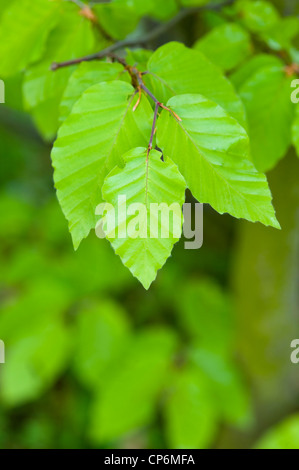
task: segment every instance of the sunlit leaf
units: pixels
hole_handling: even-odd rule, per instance
[[[165,111],[158,122],[157,140],[159,145],[163,150],[178,166],[195,198],[202,203],[208,203],[221,214],[227,212],[238,218],[244,218],[253,222],[257,221],[279,228],[271,202],[271,197],[266,178],[263,174],[257,172],[249,159],[249,141],[245,130],[219,106],[200,95],[182,95],[169,99],[168,106],[182,119],[179,121]]]
[[[186,185],[176,166],[169,160],[161,162],[161,153],[153,150],[147,155],[146,148],[138,148],[131,151],[123,157],[125,164],[125,169],[115,168],[105,179],[102,192],[104,200],[112,205],[114,209],[116,229],[113,234],[107,232],[107,236],[116,252],[135,277],[148,289],[155,278],[158,270],[162,267],[171,253],[173,246],[179,239],[182,225],[182,219],[181,208],[184,202]],[[119,197],[126,197],[126,205],[139,203],[144,210],[137,215],[134,213],[122,214],[123,206],[117,210]],[[177,204],[177,210],[172,213],[166,210],[166,214],[153,213],[152,208],[153,203],[158,207],[162,203],[172,210],[172,204]],[[126,236],[120,236],[119,231],[126,229]],[[154,223],[157,228],[157,234],[154,233]],[[132,236],[128,233],[131,225]]]

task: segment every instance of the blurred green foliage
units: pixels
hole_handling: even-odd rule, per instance
[[[58,429],[51,417],[54,410],[44,401],[57,400],[61,393],[67,401],[74,401],[71,412],[80,415],[81,409],[85,424],[75,431],[87,445],[103,446],[122,445],[123,440],[143,438],[148,445],[155,445],[155,436],[161,432],[160,419],[166,424],[161,443],[174,447],[205,447],[212,444],[217,435],[218,426],[222,421],[244,425],[250,418],[248,394],[233,354],[234,339],[231,301],[215,281],[196,276],[181,280],[180,266],[173,260],[153,292],[147,295],[128,274],[107,243],[95,238],[85,242],[77,253],[73,252],[58,205],[51,197],[43,204],[23,200],[8,190],[1,198],[1,303],[0,330],[6,346],[6,364],[1,369],[1,414],[3,421],[2,446],[27,445],[27,430],[19,442],[6,430],[14,415],[25,413],[24,426],[31,415],[30,409],[36,409],[34,423],[38,428],[41,419],[38,409],[47,416],[46,420],[54,439],[46,445],[57,447],[65,445],[61,434],[69,430],[70,445],[77,447],[76,436],[72,436],[73,427],[66,410],[60,410],[65,416],[65,429]],[[38,441],[33,445],[45,445]]]
[[[284,448],[299,449],[298,401],[299,393],[297,368],[289,360],[291,338],[298,337],[299,228],[298,223],[299,193],[298,185],[299,163],[293,151],[270,174],[270,184],[283,230],[279,233],[261,226],[237,222],[227,216],[220,216],[206,206],[204,215],[205,239],[203,248],[197,252],[184,250],[183,243],[179,243],[151,290],[146,292],[123,266],[107,241],[91,237],[74,253],[64,218],[54,194],[49,144],[43,140],[23,108],[21,95],[22,75],[18,73],[6,80],[6,106],[0,106],[1,171],[0,176],[0,337],[6,345],[6,363],[0,366],[0,448],[7,448]],[[206,11],[173,29],[167,40],[175,38],[197,47],[229,74],[250,112],[251,95],[257,83],[252,78],[258,72],[262,96],[269,84],[260,71],[271,68],[272,88],[284,93],[277,64],[281,60],[264,50],[252,58],[257,41],[276,51],[287,49],[295,56],[298,45],[298,22],[295,18],[282,18],[278,13],[296,14],[295,3],[280,0],[270,3],[243,0],[223,11],[217,12]],[[117,39],[154,20],[168,20],[179,9],[177,2],[147,2],[115,0],[111,3],[97,5],[96,10],[106,31]],[[29,95],[34,105],[31,114],[36,125],[46,138],[56,132],[58,102],[44,101],[48,114],[42,113],[32,98],[34,90],[27,75]],[[269,148],[262,149],[267,158],[265,167],[272,168],[285,153],[289,143],[289,108],[276,127],[286,126],[286,132],[277,134],[278,142],[265,141],[276,149],[275,161],[269,162]],[[145,60],[143,50],[129,51],[128,62]],[[181,6],[197,6],[211,2],[195,0],[181,0]],[[57,54],[53,53],[42,66],[46,69]],[[239,10],[239,22],[232,22],[235,7]],[[37,79],[41,68],[29,72]],[[7,2],[0,1],[2,14]]]

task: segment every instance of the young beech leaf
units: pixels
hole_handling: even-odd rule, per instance
[[[148,156],[146,148],[136,148],[127,153],[123,158],[125,162],[124,170],[117,167],[106,177],[102,191],[103,199],[114,206],[115,214],[115,232],[106,232],[107,237],[110,241],[115,251],[120,257],[125,266],[135,275],[147,290],[156,277],[158,270],[163,266],[170,255],[173,247],[180,237],[182,225],[182,218],[181,207],[184,203],[186,185],[184,180],[177,168],[169,159],[162,161],[160,152],[152,150]],[[127,208],[130,204],[141,203],[144,209],[139,213],[124,214],[122,210],[118,210],[119,196],[126,197]],[[160,216],[153,211],[153,203],[166,205],[171,209],[171,204],[176,203],[176,210],[171,217],[166,211],[166,215]],[[130,227],[136,227],[135,239],[125,234],[122,239],[119,232],[124,230],[124,225],[128,233]],[[154,235],[155,225],[158,229],[155,237],[150,235]],[[107,215],[109,219],[109,209]],[[162,229],[167,229],[164,233]]]
[[[74,68],[75,67],[65,67],[55,71],[55,72],[50,69],[52,63],[72,59],[92,52],[95,44],[93,28],[91,22],[78,14],[76,5],[69,3],[65,3],[58,25],[50,34],[47,43],[47,48],[42,60],[31,66],[26,70],[23,87],[25,108],[30,111],[39,130],[49,139],[55,137],[59,125],[58,121],[59,117],[59,107],[63,93]],[[51,118],[49,121],[49,114]]]
[[[261,69],[270,66],[277,67],[281,67],[281,62],[279,58],[275,56],[268,54],[258,54],[247,61],[240,67],[230,75],[230,79],[234,85],[237,91],[239,92],[240,88],[244,85],[246,81],[250,79]]]
[[[267,429],[267,430],[259,439],[255,444],[254,449],[263,449],[267,450],[288,449],[292,450],[299,449],[298,437],[299,433],[299,413],[295,413],[282,420],[277,424]]]
[[[249,132],[253,161],[257,169],[264,172],[273,168],[276,164],[285,154],[291,143],[291,129],[294,111],[294,106],[290,100],[292,78],[286,76],[284,69],[284,65],[281,61],[277,65],[269,66],[257,70],[255,74],[250,77],[239,90],[240,95],[245,105],[247,113]]]
[[[195,49],[200,51],[214,63],[216,64],[224,70],[230,70],[234,68],[246,59],[248,55],[250,55],[252,47],[249,33],[238,24],[230,23],[226,23],[216,27],[201,39],[197,41],[194,47]]]
[[[115,63],[93,62],[82,62],[72,75],[69,80],[60,105],[60,121],[63,122],[71,111],[73,106],[83,93],[85,91],[91,86],[102,82],[111,81],[119,79],[125,79],[130,76],[126,73],[125,73],[122,65]]]
[[[189,49],[182,44],[174,42],[170,42],[162,46],[153,54],[148,63],[148,68],[149,74],[145,75],[145,80],[153,93],[161,102],[166,103],[169,98],[175,95],[189,93],[201,94],[214,101],[221,106],[242,125],[245,126],[245,116],[244,107],[240,99],[237,95],[232,85],[217,66],[213,64],[199,51]]]
[[[244,218],[250,221],[259,221],[267,225],[279,228],[271,201],[271,195],[265,176],[257,172],[252,163],[248,160],[249,148],[248,137],[244,129],[217,104],[200,95],[182,95],[171,98],[167,104],[181,119],[180,123],[169,112],[163,111],[157,125],[157,143],[163,150],[178,166],[195,198],[202,203],[208,203],[221,214],[227,212],[238,218]]]
[[[292,41],[297,37],[299,30],[299,19],[294,16],[288,16],[288,17],[280,19],[279,22],[275,23],[272,27],[262,34],[262,38],[268,45],[271,49],[276,51],[283,50],[288,50],[292,48]]]
[[[146,145],[151,131],[153,111],[145,96],[143,96],[137,109],[132,111],[138,97],[130,84],[120,81],[113,81],[100,83],[89,88],[76,103],[71,113],[61,127],[52,152],[53,165],[55,169],[54,177],[58,198],[63,211],[69,223],[69,228],[73,238],[74,248],[78,247],[83,238],[87,237],[91,229],[95,227],[96,220],[95,211],[96,206],[101,202],[101,187],[106,174],[117,164],[122,154],[139,145]]]
[[[266,31],[270,28],[277,24],[279,20],[279,14],[275,6],[270,1],[258,0],[238,0],[236,7],[236,12],[239,16],[243,24],[251,31],[255,33],[261,33]]]
[[[1,59],[0,66],[0,74],[1,78],[13,75],[20,71],[30,63],[39,59],[43,51],[46,39],[49,33],[59,18],[58,11],[58,2],[41,0],[18,0],[7,7],[1,19],[0,30],[0,55]]]
[[[106,2],[95,4],[94,3],[92,9],[97,17],[100,24],[106,33],[108,33],[113,39],[118,40],[123,39],[135,30],[140,18],[137,12],[132,4],[121,2],[112,1],[110,2]]]
[[[104,300],[89,307],[84,307],[78,316],[76,335],[76,343],[75,348],[76,352],[73,363],[76,376],[82,384],[92,391],[104,387],[107,380],[111,375],[112,369],[118,366],[120,360],[123,356],[125,349],[130,338],[130,330],[129,319],[125,311],[121,308],[119,304],[111,301]]]
[[[158,327],[147,327],[134,335],[123,354],[119,359],[118,364],[111,368],[111,374],[104,387],[96,393],[94,403],[91,410],[90,437],[97,443],[106,443],[137,432],[141,428],[145,428],[152,424],[154,413],[161,394],[166,387],[173,364],[173,358],[176,352],[178,340],[174,331],[170,329]]]
[[[163,409],[163,413],[165,422],[165,429],[168,448],[179,449],[197,448],[202,449],[209,447],[214,440],[217,429],[217,424],[219,419],[217,405],[211,392],[211,386],[208,380],[199,368],[188,366],[176,371],[170,379],[170,383],[169,392],[166,397]]]

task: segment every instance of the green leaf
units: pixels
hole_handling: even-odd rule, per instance
[[[14,1],[15,2],[17,1],[15,0],[10,0],[8,3],[7,0],[0,0],[0,19],[1,19],[3,15],[5,10],[9,7],[11,8],[11,7]]]
[[[16,297],[13,301],[2,307],[0,319],[0,325],[1,337],[8,345],[13,344],[17,344],[23,337],[30,336],[36,327],[42,329],[53,322],[57,323],[63,311],[69,307],[70,303],[70,294],[68,290],[57,281],[51,281],[46,278],[42,279],[36,279],[21,296]],[[16,277],[10,273],[10,280],[14,282]],[[18,271],[17,260],[13,270]],[[17,281],[20,282],[20,280],[17,275]],[[18,259],[19,263],[21,263],[21,259]]]
[[[240,99],[236,94],[231,84],[218,68],[207,59],[201,52],[190,49],[179,43],[171,42],[161,47],[153,54],[148,63],[148,68],[149,74],[145,75],[145,79],[156,97],[162,102],[166,103],[169,98],[178,94],[192,93],[201,94],[214,101],[225,109],[228,113],[234,117],[243,125],[245,125],[245,116],[243,104]]]
[[[69,80],[60,105],[60,122],[63,122],[70,113],[76,101],[78,101],[81,96],[90,86],[103,82],[115,80],[121,78],[125,79],[129,74],[124,73],[124,69],[122,65],[114,63],[94,62],[82,62],[72,75]]]
[[[135,113],[132,109],[138,97],[133,97],[134,89],[130,84],[120,81],[113,81],[103,83],[90,87],[75,104],[70,115],[61,127],[52,152],[52,159],[55,170],[54,177],[58,198],[65,216],[69,222],[69,226],[75,248],[78,247],[83,238],[87,237],[90,231],[96,224],[95,208],[101,201],[101,186],[106,175],[118,162],[122,154],[130,149],[140,145],[147,145],[151,130],[153,111],[144,95]]]
[[[52,321],[41,328],[34,328],[29,335],[23,337],[16,343],[8,348],[7,357],[7,362],[1,374],[1,381],[0,394],[4,403],[9,406],[18,406],[29,401],[35,400],[48,388],[53,384],[65,367],[69,357],[70,345],[70,338],[69,333],[64,326],[61,321],[57,322]]]
[[[136,49],[130,50],[131,49],[126,49],[127,54],[126,59],[126,61],[129,65],[137,67],[138,70],[143,72],[147,71],[147,65],[148,61],[152,55],[153,53],[151,50],[138,48],[140,49]]]
[[[115,0],[105,4],[93,5],[93,9],[97,15],[100,23],[107,32],[115,39],[122,39],[124,38],[135,30],[140,19],[145,16],[149,16],[161,20],[165,20],[175,14],[177,10],[177,5],[176,0],[165,0],[162,2],[159,0]]]
[[[126,164],[124,169],[116,168],[107,176],[102,189],[103,199],[115,207],[115,234],[106,233],[116,253],[147,290],[156,277],[158,270],[163,266],[170,255],[174,244],[179,240],[182,224],[181,207],[185,200],[185,193],[186,185],[176,166],[169,160],[162,162],[160,153],[153,149],[148,156],[146,148],[136,148],[123,157]],[[127,204],[141,203],[143,211],[138,214],[125,214],[125,220],[123,220],[123,207],[118,211],[118,201],[120,196],[125,196]],[[164,204],[170,207],[173,203],[177,204],[176,216],[173,215],[173,225],[170,213],[153,215],[151,204]],[[138,234],[133,238],[128,235],[129,226],[135,226]],[[153,236],[153,218],[157,224],[158,231],[157,236]],[[119,231],[125,224],[126,233],[122,239],[119,235]],[[168,233],[162,235],[162,227],[166,229]],[[109,210],[107,215],[109,219]]]
[[[166,422],[166,431],[167,441],[170,448],[179,449],[204,449],[211,445],[217,430],[217,413],[213,399],[211,395],[208,382],[198,369],[189,366],[188,368],[176,373],[173,378],[169,392],[169,396],[164,407],[164,415]]]
[[[95,442],[106,442],[120,438],[142,427],[149,425],[154,420],[154,411],[159,394],[167,383],[167,374],[170,368],[172,359],[176,346],[176,338],[171,330],[155,328],[148,328],[146,331],[136,334],[122,359],[104,388],[96,398],[91,414],[91,420],[90,435]]]
[[[251,44],[250,37],[247,31],[237,24],[231,23],[227,23],[215,28],[205,36],[196,42],[194,48],[200,51],[221,68],[226,71],[233,69],[246,59],[250,55],[252,47]]]
[[[244,103],[246,109],[249,127],[249,133],[253,160],[257,169],[261,171],[267,171],[273,168],[276,164],[285,154],[291,143],[291,128],[293,120],[294,108],[290,98],[291,90],[291,78],[286,76],[282,61],[278,66],[270,66],[260,69],[246,81],[239,91],[241,97]]]
[[[60,98],[47,99],[39,104],[30,109],[29,109],[28,105],[25,105],[28,111],[32,117],[34,124],[41,135],[46,142],[52,142],[54,139],[57,133],[59,122],[59,106]],[[24,95],[24,87],[23,89],[23,97]]]
[[[70,299],[70,292],[58,282],[44,278],[32,282],[25,293],[3,306],[0,318],[0,325],[1,337],[6,345],[7,361],[4,368],[0,370],[1,376],[0,397],[7,406],[17,406],[36,399],[53,384],[65,367],[69,357],[70,347],[70,339],[69,332],[65,326],[62,313],[69,307]],[[28,276],[28,269],[25,275]]]
[[[240,0],[237,4],[237,12],[243,24],[251,31],[256,33],[263,32],[274,25],[279,21],[279,14],[274,5],[267,1]]]
[[[50,70],[52,62],[59,62],[73,59],[92,52],[94,47],[94,36],[91,22],[79,15],[77,6],[72,4],[67,3],[61,13],[60,22],[50,35],[47,44],[46,52],[41,61],[30,67],[26,72],[23,86],[24,100],[25,106],[32,114],[40,130],[48,136],[54,137],[58,128],[59,106],[64,91],[70,76],[74,70],[74,67],[67,67],[54,71]],[[48,120],[50,116],[50,124]]]
[[[250,420],[250,411],[248,395],[244,384],[233,361],[235,337],[235,330],[233,320],[231,301],[224,291],[214,282],[208,279],[200,281],[195,280],[184,285],[177,298],[177,308],[178,320],[191,341],[188,351],[189,360],[206,378],[210,383],[212,397],[214,408],[227,422],[240,425],[248,424]]]
[[[39,59],[43,51],[47,37],[59,17],[58,12],[58,3],[53,1],[37,0],[33,2],[30,0],[20,0],[13,2],[10,6],[6,8],[1,20],[0,29],[0,54],[1,58],[0,69],[0,76],[4,78],[15,74],[23,69],[29,64]]]
[[[289,52],[290,56],[290,57],[293,62],[294,63],[298,64],[299,62],[299,50],[295,47],[291,47],[288,52]]]
[[[210,384],[210,391],[213,401],[215,410],[226,422],[242,428],[247,427],[252,423],[252,413],[249,394],[246,388],[246,385],[231,357],[224,354],[219,350],[217,352],[217,339],[210,336],[210,347],[208,348],[199,341],[192,345],[188,353],[192,364],[197,367],[201,374],[204,374],[206,379]],[[215,351],[213,351],[212,345],[215,345]]]
[[[288,18],[283,18],[276,23],[262,35],[263,38],[267,43],[271,49],[276,50],[289,50],[292,46],[292,41],[297,35],[299,31],[299,19],[296,17],[286,17]]]
[[[123,292],[133,284],[133,279],[129,272],[122,264],[120,259],[116,257],[108,242],[100,243],[95,234],[92,234],[86,242],[81,245],[77,252],[71,254],[66,260],[66,265],[65,270],[67,273],[67,279],[70,279],[77,295],[82,296],[98,294],[101,292],[107,292],[114,293]],[[94,263],[95,259],[100,260],[100,263]],[[81,276],[84,271],[84,277]]]
[[[260,69],[273,66],[274,67],[281,67],[281,63],[280,59],[272,55],[268,54],[258,54],[252,58],[230,75],[230,79],[234,85],[238,92],[241,88],[245,83],[245,82],[252,78]]]
[[[74,356],[74,369],[77,376],[83,384],[92,390],[98,389],[104,386],[112,372],[118,365],[129,339],[129,326],[128,321],[124,312],[119,305],[109,301],[104,301],[89,309],[79,312],[77,323],[77,339],[76,352]]]
[[[248,137],[244,129],[219,106],[200,95],[182,95],[169,99],[168,106],[183,120],[180,122],[167,112],[163,111],[157,126],[157,140],[159,147],[163,149],[164,154],[170,157],[178,166],[195,198],[202,203],[208,203],[221,214],[227,212],[238,218],[244,218],[253,222],[257,221],[279,228],[271,202],[271,196],[265,176],[257,172],[252,164],[248,159],[249,153],[249,146]]]
[[[299,414],[294,414],[277,425],[271,428],[260,438],[254,447],[257,449],[264,449],[268,450],[272,449],[276,450],[279,449],[285,450],[289,449],[294,450],[299,450]]]
[[[188,336],[194,340],[200,340],[200,344],[202,348],[215,352],[222,356],[227,356],[232,349],[233,341],[233,332],[232,307],[229,299],[215,282],[208,280],[193,281],[184,286],[180,292],[176,303],[178,316],[178,320]]]
[[[97,17],[99,22],[105,31],[112,37],[119,40],[124,38],[136,28],[140,17],[133,5],[128,2],[112,1],[114,2],[107,3],[93,4],[93,10]]]
[[[270,2],[262,1],[258,1],[240,0],[236,6],[236,12],[241,21],[241,23],[253,33],[258,34],[258,38],[263,41],[272,49],[276,51],[283,50],[289,50],[292,46],[292,40],[297,36],[299,29],[299,21],[297,17],[293,16],[289,16],[285,18],[281,18],[275,7]]]

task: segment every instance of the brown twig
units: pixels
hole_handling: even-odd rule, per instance
[[[149,156],[151,150],[152,150],[153,145],[153,141],[156,129],[156,125],[158,116],[159,106],[160,104],[157,102],[155,105],[154,115],[152,127],[151,134],[148,147],[147,154],[147,161]]]
[[[54,71],[60,68],[78,64],[85,61],[99,60],[113,53],[118,50],[128,47],[133,47],[146,44],[152,41],[163,34],[187,17],[204,10],[217,10],[232,4],[236,0],[227,0],[222,3],[217,5],[209,5],[181,10],[177,15],[167,22],[159,25],[150,32],[136,39],[125,39],[112,44],[106,48],[96,53],[92,54],[68,61],[58,63],[54,62],[50,69]],[[78,0],[71,0],[76,3]]]

